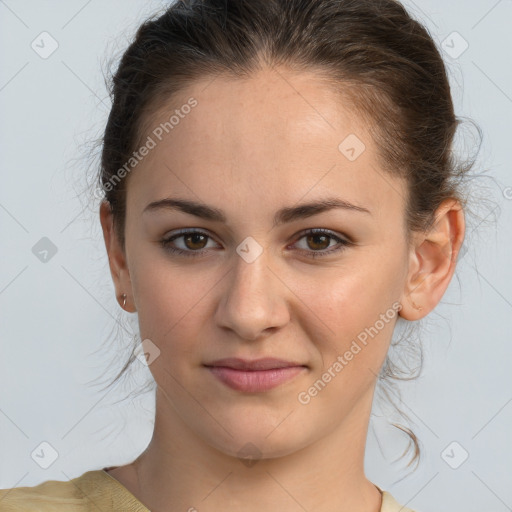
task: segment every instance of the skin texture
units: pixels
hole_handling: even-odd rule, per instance
[[[156,127],[192,96],[198,103],[133,170],[128,181],[125,253],[114,233],[110,211],[106,203],[100,207],[100,217],[117,296],[127,293],[126,310],[138,314],[142,340],[149,339],[161,352],[148,366],[157,384],[155,430],[148,448],[132,463],[109,471],[153,512],[196,509],[203,511],[298,511],[379,512],[381,494],[364,474],[364,451],[376,379],[387,353],[397,316],[388,321],[328,384],[305,405],[298,400],[351,345],[356,337],[400,301],[400,315],[409,320],[420,320],[436,306],[451,280],[464,234],[464,214],[458,201],[448,199],[438,208],[436,225],[429,233],[414,233],[412,246],[407,247],[404,228],[405,183],[382,172],[377,151],[364,123],[316,75],[279,68],[264,68],[245,80],[216,77],[197,81],[154,113],[148,126]],[[308,367],[291,380],[265,393],[243,393],[226,387],[202,365],[222,357],[260,358],[275,357],[298,362]],[[335,209],[275,227],[272,218],[278,209],[334,196],[368,209],[372,213]],[[168,197],[200,201],[225,212],[226,224],[172,210],[142,213],[148,203]],[[177,237],[173,247],[204,253],[197,257],[170,254],[159,242],[183,228],[200,229],[208,238]],[[335,238],[307,238],[302,231],[320,227],[354,243],[315,260],[310,254],[340,247]],[[337,147],[349,134],[355,134],[367,148],[352,162]],[[249,236],[264,250],[249,264],[235,250]],[[249,442],[257,448],[255,464],[241,463],[239,452]]]

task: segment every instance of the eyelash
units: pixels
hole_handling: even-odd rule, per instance
[[[340,245],[338,248],[334,249],[319,251],[309,251],[301,250],[302,253],[309,253],[307,257],[315,258],[327,256],[342,251],[354,243],[334,235],[330,230],[314,228],[301,233],[301,235],[297,240],[298,241],[308,235],[325,235],[332,239],[336,240]],[[161,246],[168,252],[178,255],[183,255],[189,257],[196,257],[203,256],[207,249],[195,251],[191,250],[184,250],[170,246],[170,243],[176,239],[191,234],[198,234],[205,235],[209,239],[213,238],[204,232],[192,230],[184,230],[160,241]]]

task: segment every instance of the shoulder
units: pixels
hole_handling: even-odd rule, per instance
[[[377,486],[382,494],[382,504],[380,512],[419,512],[421,511],[416,511],[406,507],[397,502],[395,498],[388,492],[381,489]]]
[[[91,510],[113,510],[107,506],[113,501],[109,496],[114,489],[110,477],[102,470],[87,471],[80,476],[68,481],[48,480],[31,487],[18,487],[7,489],[0,489],[0,511],[5,512],[16,512],[20,511],[29,512],[47,512],[51,511],[84,512]]]

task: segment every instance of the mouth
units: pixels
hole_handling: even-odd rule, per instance
[[[236,358],[225,358],[204,365],[217,379],[227,386],[238,391],[254,393],[267,391],[281,385],[290,380],[299,374],[307,370],[307,366],[300,363],[278,359],[270,358],[266,358],[255,360],[247,360]]]

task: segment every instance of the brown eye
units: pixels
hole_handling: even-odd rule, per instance
[[[188,256],[202,256],[208,251],[207,243],[211,238],[208,234],[198,231],[184,230],[180,232],[164,239],[160,241],[161,246],[168,252]]]
[[[198,250],[203,249],[206,244],[207,240],[207,236],[201,233],[190,233],[192,234],[182,235],[184,242],[187,248],[193,250]]]
[[[310,248],[316,250],[323,250],[330,246],[330,236],[323,234],[313,234],[306,236],[307,242]]]
[[[342,238],[325,229],[312,229],[303,233],[296,243],[304,238],[306,247],[299,248],[300,251],[308,256],[315,258],[333,254],[343,250],[354,243]],[[338,247],[334,244],[335,249],[326,250],[331,244],[332,240],[333,241],[337,242]]]
[[[299,251],[313,258],[330,255],[338,252],[353,244],[353,242],[342,238],[325,229],[315,229],[304,232],[294,245],[304,238],[306,242],[306,248],[299,248]],[[189,256],[204,256],[208,251],[207,242],[213,240],[211,236],[203,232],[197,231],[184,230],[180,232],[160,241],[161,246],[168,252],[180,255]],[[333,249],[325,250],[331,246],[332,241],[336,242]]]

